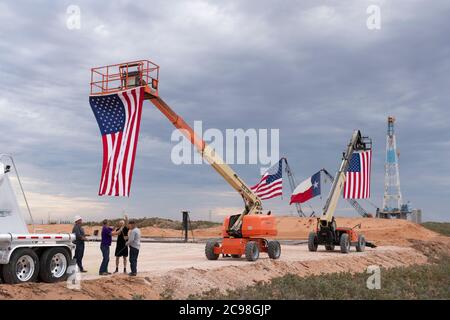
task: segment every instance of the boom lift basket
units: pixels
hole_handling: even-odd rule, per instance
[[[139,60],[130,62],[98,67],[91,68],[90,95],[103,95],[110,94],[140,86],[146,86],[150,89],[153,96],[158,96],[159,66],[148,60]]]

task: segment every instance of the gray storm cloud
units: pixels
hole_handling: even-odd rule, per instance
[[[160,93],[190,124],[201,119],[205,128],[275,128],[280,129],[280,154],[287,156],[300,181],[323,167],[334,172],[352,130],[358,128],[374,139],[372,202],[382,205],[386,120],[388,115],[396,116],[398,146],[400,150],[400,173],[404,198],[411,201],[414,207],[422,208],[427,220],[449,220],[450,148],[448,95],[450,64],[449,22],[450,3],[446,1],[320,1],[259,1],[153,1],[151,6],[145,1],[77,1],[81,11],[81,29],[69,30],[66,25],[68,1],[43,1],[34,5],[24,1],[5,1],[0,4],[0,95],[1,152],[13,153],[24,177],[33,182],[25,186],[33,195],[31,201],[37,209],[37,215],[68,216],[76,214],[94,218],[119,215],[126,209],[131,215],[178,217],[181,209],[189,209],[196,218],[207,218],[209,209],[221,219],[221,212],[240,207],[241,201],[213,170],[206,165],[176,166],[170,160],[172,126],[150,103],[145,102],[131,198],[127,199],[97,198],[101,160],[101,139],[88,100],[91,67],[137,59],[151,59],[161,66]],[[288,206],[289,188],[286,183],[284,199],[268,200],[264,207],[276,213],[287,214],[294,212],[294,208]],[[371,4],[380,5],[382,21],[381,30],[368,30],[366,8]],[[235,170],[250,184],[257,183],[259,172],[259,165],[234,165]],[[340,214],[357,215],[342,203]],[[318,200],[312,204],[318,210],[322,202]]]

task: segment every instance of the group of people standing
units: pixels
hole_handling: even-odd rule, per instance
[[[111,227],[107,219],[103,220],[103,224],[101,234],[101,241],[100,248],[102,255],[102,261],[99,270],[99,275],[103,276],[112,274],[108,270],[108,266],[110,259],[110,248],[112,244],[112,236],[118,237],[117,238],[115,253],[116,261],[116,268],[114,273],[118,273],[121,257],[123,260],[123,273],[127,273],[127,258],[129,257],[131,272],[127,275],[132,276],[136,276],[137,272],[137,260],[139,255],[141,234],[134,220],[129,220],[125,215],[125,219],[119,221],[117,227]],[[85,248],[86,235],[82,226],[82,219],[79,215],[74,218],[75,222],[72,233],[74,233],[76,237],[74,243],[76,246],[74,259],[75,258],[80,272],[87,272],[83,266],[82,262]]]

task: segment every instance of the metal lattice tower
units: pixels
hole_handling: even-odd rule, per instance
[[[394,130],[394,126],[395,118],[389,115],[388,120],[386,148],[385,178],[385,186],[383,204],[383,211],[388,212],[393,212],[400,211],[402,207],[402,196],[400,188],[399,166],[398,159],[398,154],[396,144],[396,139]]]
[[[292,193],[297,185],[297,183],[295,177],[288,163],[287,158],[281,158],[284,160],[285,164],[285,168],[288,178],[289,183],[290,185],[291,191]],[[306,217],[305,213],[302,210],[300,203],[295,203],[295,206],[299,217]]]

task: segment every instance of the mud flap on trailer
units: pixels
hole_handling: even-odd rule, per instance
[[[70,259],[69,264],[67,271],[67,274],[66,285],[68,289],[79,290],[81,289],[81,274],[78,268],[76,261],[76,259]]]

